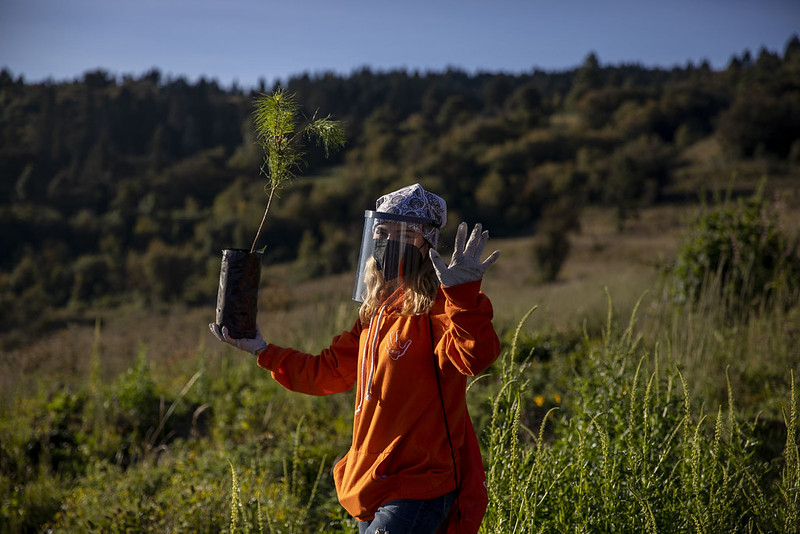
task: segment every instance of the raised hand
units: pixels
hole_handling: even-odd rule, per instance
[[[481,261],[482,254],[488,240],[488,231],[482,231],[482,224],[476,224],[467,241],[466,236],[468,227],[466,223],[462,221],[457,230],[454,249],[449,266],[444,262],[436,250],[430,249],[429,254],[438,278],[441,284],[446,287],[452,286],[481,279],[487,268],[496,261],[500,254],[499,249],[492,252],[486,260]]]

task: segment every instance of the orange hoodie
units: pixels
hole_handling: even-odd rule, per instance
[[[291,349],[270,345],[258,356],[258,365],[272,371],[273,378],[289,390],[317,395],[348,391],[356,384],[356,393],[353,438],[350,450],[334,467],[334,478],[340,503],[353,516],[361,520],[371,520],[379,506],[396,499],[432,499],[455,489],[453,465],[434,368],[434,353],[438,367],[456,463],[460,466],[462,447],[475,437],[465,403],[466,377],[478,374],[492,364],[499,354],[500,344],[491,322],[493,313],[490,301],[480,290],[480,280],[439,289],[429,320],[427,315],[401,316],[397,307],[385,303],[365,326],[359,320],[352,329],[334,338],[329,348],[314,356]]]

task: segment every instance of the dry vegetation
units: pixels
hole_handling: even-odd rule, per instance
[[[784,450],[793,451],[795,427],[781,419],[794,398],[791,379],[798,363],[796,313],[745,319],[729,326],[717,316],[719,304],[678,315],[665,306],[659,282],[662,267],[671,262],[699,204],[690,202],[642,208],[620,228],[612,209],[585,208],[578,231],[570,235],[571,252],[554,283],[540,284],[532,261],[534,237],[490,240],[503,253],[483,283],[495,306],[495,324],[504,342],[503,359],[470,392],[470,411],[482,436],[493,492],[484,532],[528,532],[524,524],[547,524],[556,531],[577,525],[596,532],[620,515],[655,532],[691,531],[672,524],[734,522],[744,513],[760,532],[800,523],[796,465]],[[2,518],[15,528],[44,521],[70,532],[98,523],[109,528],[214,530],[228,524],[233,532],[268,526],[271,532],[299,532],[306,526],[297,509],[330,532],[349,532],[354,528],[338,505],[326,468],[348,445],[352,397],[314,398],[285,392],[244,354],[216,341],[205,326],[214,318],[214,302],[205,306],[92,310],[0,357],[0,429],[9,440],[1,460],[19,472],[30,451],[49,444],[58,453],[60,484],[52,484],[46,471],[12,488],[14,474],[4,482],[13,501],[4,501]],[[356,319],[351,273],[299,281],[293,264],[265,265],[259,304],[259,323],[265,339],[314,352]],[[797,221],[800,196],[783,188],[787,221]],[[632,500],[627,488],[638,484],[660,488],[647,494],[647,502]],[[666,457],[677,477],[659,478],[659,465]],[[192,426],[185,443],[175,439],[183,425]],[[621,334],[636,308],[637,328]],[[539,307],[519,331],[520,320],[532,306]],[[628,470],[650,473],[651,479],[630,478]],[[709,418],[719,409],[729,412],[726,420]],[[609,453],[623,470],[607,469]],[[178,412],[167,422],[165,410],[178,405]],[[524,496],[518,507],[506,497],[510,494]],[[646,456],[633,458],[629,453],[633,444]],[[613,328],[609,327],[609,296],[613,305]],[[757,483],[768,489],[752,498]],[[653,507],[657,516],[643,514],[643,507]],[[150,433],[166,421],[164,434]],[[781,490],[780,504],[769,502]],[[650,395],[650,386],[667,393]],[[616,438],[609,432],[627,428]],[[507,531],[509,518],[518,525]],[[775,515],[775,505],[788,511]]]
[[[484,291],[494,300],[497,329],[508,331],[532,305],[539,305],[536,321],[561,329],[575,328],[585,321],[603,322],[607,304],[604,289],[608,288],[620,310],[630,309],[641,295],[656,281],[659,263],[669,260],[678,242],[682,209],[675,207],[654,207],[641,210],[636,220],[629,221],[623,232],[617,232],[611,210],[586,209],[581,224],[581,231],[572,236],[572,251],[557,282],[536,285],[532,254],[532,238],[492,239],[489,246],[502,249],[501,260],[493,267],[484,283]],[[189,308],[183,306],[155,309],[132,308],[86,312],[80,320],[72,318],[63,327],[4,354],[0,362],[0,389],[5,401],[16,391],[36,386],[39,376],[46,375],[49,384],[38,384],[44,389],[82,383],[89,376],[89,361],[94,341],[95,319],[102,325],[99,342],[104,378],[111,379],[131,365],[139,347],[145,346],[150,359],[157,365],[168,366],[177,360],[188,359],[200,348],[214,352],[227,351],[212,338],[206,326],[214,317],[214,302],[205,307]],[[260,300],[259,324],[267,340],[312,351],[321,348],[313,345],[315,340],[334,335],[339,331],[319,331],[334,323],[342,330],[350,327],[356,316],[356,304],[351,301],[352,274],[348,273],[309,281],[295,282],[291,264],[265,265]]]
[[[672,260],[688,221],[698,208],[697,201],[641,208],[619,231],[612,208],[584,208],[579,231],[570,234],[571,252],[555,283],[538,284],[532,255],[533,237],[490,240],[489,248],[500,248],[503,256],[489,272],[483,287],[494,303],[497,330],[512,330],[521,316],[532,306],[537,304],[536,327],[564,331],[588,326],[596,331],[605,320],[607,306],[606,287],[620,315],[626,316],[640,298],[657,284],[660,268]],[[100,343],[103,376],[109,380],[130,366],[140,346],[146,347],[150,358],[159,366],[191,357],[198,348],[215,353],[226,351],[210,335],[205,325],[214,319],[214,301],[203,307],[130,308],[88,311],[65,320],[64,326],[3,354],[0,360],[0,388],[4,400],[32,386],[47,389],[82,382],[88,375],[89,358],[94,342],[95,321],[101,321]],[[356,305],[350,299],[352,288],[351,272],[317,279],[297,281],[291,264],[270,265],[266,262],[259,305],[259,322],[266,340],[311,351],[321,348],[314,343],[350,327],[356,316]],[[791,187],[794,177],[778,177],[769,181],[786,204],[785,224],[800,228],[800,191]],[[752,164],[757,168],[744,170],[751,179],[737,182],[741,191],[753,191],[760,164]],[[695,149],[693,158],[713,161],[713,151]],[[711,191],[722,191],[727,184],[710,183],[705,186]],[[38,384],[38,376],[45,374],[49,384]],[[445,256],[451,245],[442,243]]]

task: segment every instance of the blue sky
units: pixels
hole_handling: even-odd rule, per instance
[[[244,87],[253,87],[261,77],[269,84],[294,74],[333,71],[345,75],[366,65],[378,71],[399,68],[422,72],[456,67],[472,73],[478,71],[520,73],[537,68],[550,71],[574,68],[593,50],[603,64],[637,63],[664,67],[708,60],[713,68],[724,68],[732,56],[749,49],[754,56],[762,46],[781,53],[792,34],[800,33],[800,0],[622,0],[482,0],[441,1],[329,0],[124,0],[0,0],[0,64],[28,81],[73,79],[92,69],[103,68],[115,75],[139,75],[155,66],[167,75],[195,80],[202,75],[228,86],[235,81]]]

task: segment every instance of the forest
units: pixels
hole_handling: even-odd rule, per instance
[[[720,162],[760,157],[782,167],[800,165],[800,41],[795,34],[780,53],[766,50],[733,56],[725,70],[714,71],[706,64],[660,69],[629,65],[605,65],[591,52],[579,68],[561,72],[534,71],[523,74],[444,72],[374,72],[367,67],[346,76],[325,73],[297,75],[285,84],[309,118],[318,111],[346,123],[347,149],[326,160],[318,147],[309,146],[299,177],[281,192],[259,248],[266,245],[265,263],[295,262],[297,277],[311,277],[351,270],[363,212],[381,193],[414,181],[446,194],[453,220],[478,219],[497,236],[541,235],[544,251],[531,259],[541,263],[543,279],[553,279],[568,248],[567,233],[576,230],[579,210],[590,205],[613,206],[621,224],[643,206],[695,197],[705,178],[686,158],[686,149],[713,138]],[[263,156],[254,140],[251,114],[254,95],[275,88],[222,88],[214,80],[167,79],[156,69],[139,76],[114,77],[99,69],[72,81],[29,84],[6,69],[0,73],[0,311],[5,326],[45,327],[59,316],[94,306],[180,302],[198,306],[213,303],[221,248],[249,248],[264,204]]]
[[[440,242],[445,257],[459,222],[483,223],[502,254],[480,286],[492,300],[501,356],[485,373],[469,380],[467,402],[483,455],[490,499],[480,532],[498,534],[545,532],[748,533],[800,532],[800,428],[797,387],[800,335],[800,37],[793,35],[781,51],[741,51],[722,70],[692,63],[668,69],[604,64],[593,52],[575,69],[556,72],[500,73],[373,71],[298,74],[280,85],[247,89],[165,76],[157,68],[136,77],[96,70],[69,81],[30,83],[6,69],[0,71],[0,400],[0,532],[356,532],[357,524],[339,505],[329,470],[350,444],[354,392],[316,398],[286,391],[244,353],[216,341],[205,326],[213,319],[222,248],[250,248],[267,198],[264,155],[254,132],[254,100],[279,88],[295,97],[307,119],[328,116],[345,124],[346,145],[329,157],[313,142],[304,146],[306,163],[278,193],[257,248],[264,248],[258,322],[266,340],[315,353],[354,321],[358,306],[349,300],[364,213],[385,192],[416,182],[445,196],[450,214]]]

